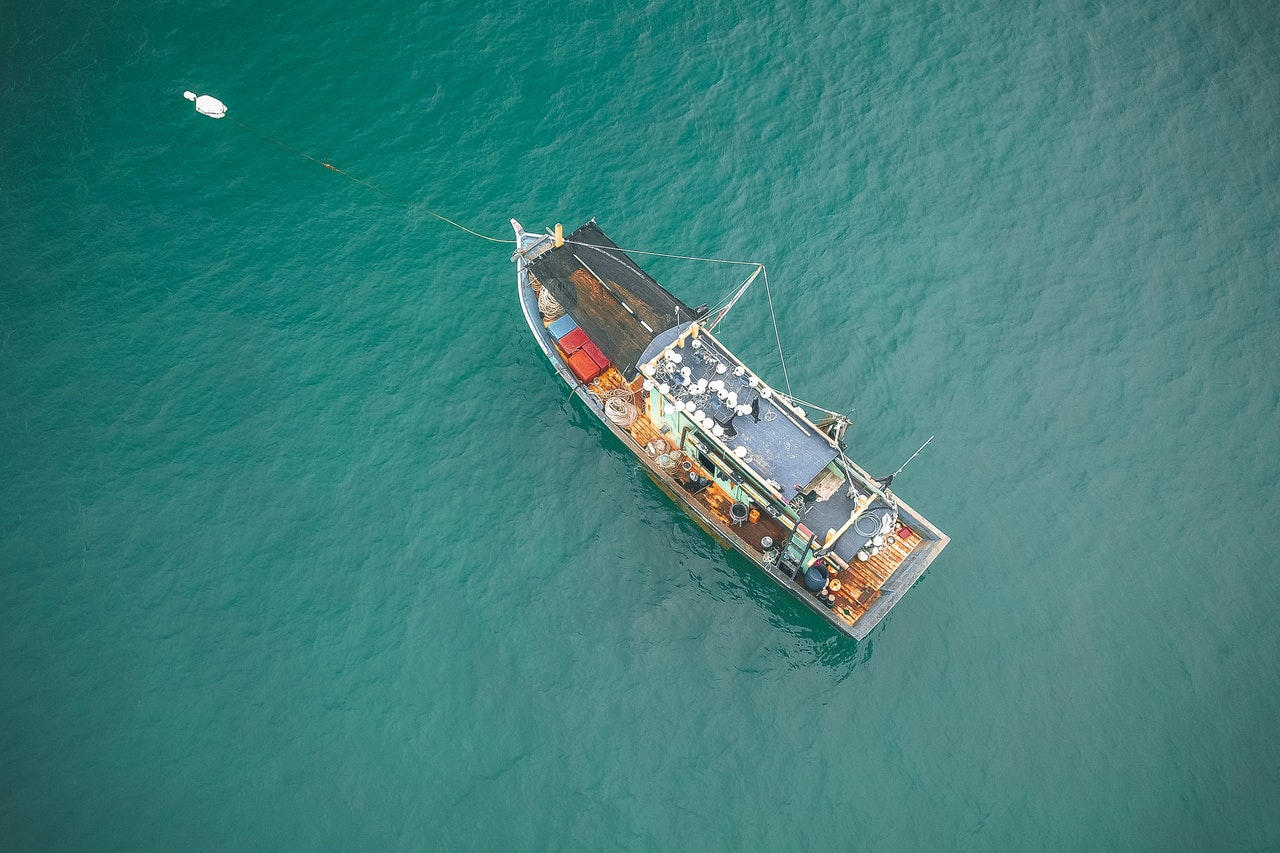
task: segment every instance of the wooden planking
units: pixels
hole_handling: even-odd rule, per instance
[[[913,531],[910,536],[902,537],[894,534],[897,540],[894,544],[884,546],[880,553],[865,562],[853,561],[836,575],[841,581],[842,589],[836,593],[837,601],[834,612],[842,619],[851,624],[864,614],[879,597],[883,586],[911,552],[922,543],[921,537]],[[843,612],[846,608],[850,610],[849,616]]]
[[[706,488],[694,498],[717,519],[752,548],[756,554],[761,554],[758,544],[765,535],[771,537],[779,549],[785,544],[789,532],[781,523],[758,508],[753,508],[748,520],[738,525],[732,523],[729,512],[734,500],[716,488]]]
[[[641,408],[639,416],[629,429],[631,434],[642,447],[661,438],[669,449],[676,443],[667,436],[663,436],[659,431],[650,421]]]

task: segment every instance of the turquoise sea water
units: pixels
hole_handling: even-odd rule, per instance
[[[1280,848],[1280,583],[1277,579],[1280,440],[1280,14],[1262,0],[788,3],[249,3],[15,3],[0,9],[0,841],[4,849],[1264,850]],[[866,642],[846,641],[735,555],[720,550],[662,495],[544,365],[517,307],[509,249],[461,233],[227,122],[196,116],[182,90],[218,95],[242,124],[502,239],[513,216],[532,229],[594,217],[622,246],[766,262],[795,393],[854,413],[852,456],[877,473],[890,472],[931,433],[939,437],[895,485],[955,541]],[[758,284],[722,328],[726,343],[780,385],[767,303]],[[647,266],[690,303],[716,299],[738,281],[735,269],[661,260]]]

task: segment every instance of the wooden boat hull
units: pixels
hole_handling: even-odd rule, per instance
[[[949,539],[921,516],[899,500],[897,504],[903,525],[919,538],[887,576],[861,588],[868,600],[852,602],[853,607],[833,608],[822,603],[804,587],[801,577],[793,578],[763,557],[761,550],[741,538],[735,525],[717,515],[691,496],[675,477],[663,469],[629,430],[616,424],[607,417],[603,401],[588,384],[579,380],[560,352],[539,310],[537,294],[533,287],[528,268],[529,259],[550,246],[551,235],[530,235],[517,228],[521,248],[513,258],[517,263],[517,290],[522,311],[535,340],[554,369],[582,402],[621,443],[630,450],[650,478],[701,527],[723,546],[736,550],[803,604],[843,634],[856,639],[863,639],[883,618],[948,543]]]

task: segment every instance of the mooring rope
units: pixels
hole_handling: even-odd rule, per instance
[[[465,232],[494,243],[513,245],[518,241],[514,239],[503,239],[483,234],[433,210],[420,203],[401,197],[378,185],[354,175],[339,167],[277,139],[233,117],[228,115],[230,121],[267,141],[344,177],[406,207],[414,208]],[[624,248],[619,247],[617,251],[624,253],[714,263],[756,266],[755,262],[693,256]],[[580,241],[564,240],[566,244],[586,246],[608,252],[610,248]]]
[[[487,235],[466,226],[417,202],[402,197],[376,184],[354,175],[324,160],[281,141],[236,118],[227,115],[225,105],[215,99],[211,99],[221,113],[211,114],[215,118],[229,118],[231,122],[273,144],[338,174],[349,180],[404,206],[417,210],[473,236],[498,244],[515,245],[517,240],[500,238]],[[767,273],[763,265],[758,262],[684,255],[619,247],[617,251],[622,253],[720,264],[756,266],[763,272],[770,311],[784,377],[790,398],[791,388],[777,324]],[[610,248],[580,241],[564,240],[569,244],[587,246],[600,251],[609,252]],[[197,101],[195,93],[183,93],[190,100]],[[198,101],[196,111],[205,112]],[[723,299],[718,307],[723,307]]]
[[[230,121],[269,142],[340,175],[393,201],[418,210],[465,232],[490,242],[512,245],[516,244],[516,239],[503,239],[487,235],[470,228],[421,204],[397,195],[378,185],[354,175],[324,160],[285,143],[233,117],[228,115]],[[759,266],[758,262],[684,255],[619,247],[617,251],[624,253],[721,264]],[[585,242],[565,239],[566,244],[586,246],[608,252],[608,248]]]
[[[503,244],[516,244],[516,239],[502,239],[480,233],[428,208],[423,204],[406,199],[366,180],[355,176],[332,164],[280,141],[232,117],[226,116],[235,124],[282,148],[324,167],[391,200],[417,210],[475,236],[487,241]]]

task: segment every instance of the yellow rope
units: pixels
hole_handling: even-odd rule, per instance
[[[406,199],[368,181],[353,175],[334,165],[274,138],[251,126],[231,116],[226,116],[231,122],[275,145],[338,174],[355,183],[363,186],[395,202],[417,210],[478,238],[495,243],[513,245],[518,242],[514,239],[501,239],[481,233],[430,209],[421,203]],[[618,248],[623,253],[721,264],[761,266],[755,262],[693,256],[641,250]],[[607,248],[584,242],[565,240],[566,243],[591,247],[598,250],[608,252]],[[786,372],[784,360],[783,367],[785,378]],[[772,312],[772,302],[770,296],[770,307]]]
[[[271,143],[339,174],[351,181],[366,187],[393,201],[418,210],[465,232],[490,242],[514,245],[517,240],[496,238],[476,231],[426,207],[420,203],[405,199],[377,185],[355,176],[332,164],[278,140],[231,116],[226,116],[230,121]],[[712,263],[758,266],[756,262],[692,256],[632,249],[618,248],[624,253]],[[586,246],[604,251],[610,251],[605,247],[579,241],[566,240],[565,243]]]
[[[391,200],[417,210],[475,236],[491,242],[503,244],[516,244],[516,239],[501,239],[480,233],[428,208],[420,203],[405,199],[394,194],[381,187],[353,175],[340,168],[280,141],[232,117],[228,116],[232,122],[276,145],[339,174],[351,181],[366,187]]]
[[[379,186],[353,175],[338,167],[276,139],[232,117],[228,117],[230,121],[269,142],[334,172],[391,200],[422,212],[465,232],[489,242],[513,245],[518,242],[514,239],[503,239],[485,235],[428,208],[420,203],[402,198]],[[623,253],[724,264],[758,266],[764,274],[767,296],[784,377],[790,398],[791,387],[783,353],[767,274],[763,265],[755,262],[681,255],[641,250],[618,248]],[[606,247],[566,239],[566,243],[590,247],[606,253],[612,251]]]

